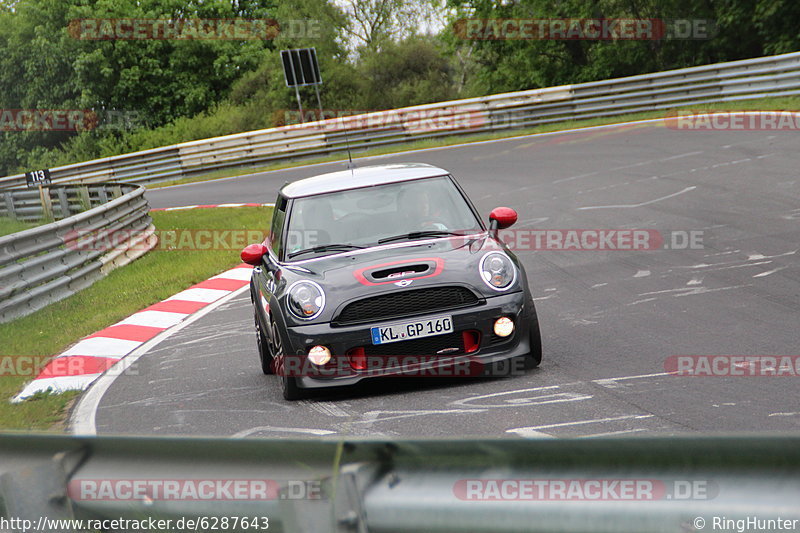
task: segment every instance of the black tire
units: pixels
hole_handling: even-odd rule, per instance
[[[254,307],[254,318],[258,351],[262,372],[267,375],[273,373],[273,363],[274,359],[269,349],[269,342],[263,333],[258,315],[258,311]]]
[[[530,352],[525,356],[525,368],[528,370],[538,367],[541,363],[542,359],[542,346],[540,330],[538,320],[538,318],[534,312],[534,315],[530,322],[529,329]]]
[[[277,372],[281,387],[283,396],[285,400],[290,401],[298,400],[304,398],[304,390],[298,387],[296,377],[286,376],[287,372],[285,366],[285,359],[283,356],[283,345],[280,331],[274,318],[270,317],[270,326],[269,349],[270,353],[274,360],[279,361],[280,368]]]

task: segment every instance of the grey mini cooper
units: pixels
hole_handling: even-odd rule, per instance
[[[491,211],[488,228],[450,172],[430,165],[413,163],[363,167],[316,176],[285,185],[278,193],[269,235],[264,242],[245,247],[241,259],[254,266],[250,287],[262,372],[277,374],[286,400],[299,399],[310,389],[351,385],[372,376],[435,376],[474,375],[478,370],[512,360],[521,362],[524,369],[539,365],[542,353],[538,320],[525,272],[517,257],[498,239],[497,231],[511,226],[517,219],[515,210],[502,206]]]

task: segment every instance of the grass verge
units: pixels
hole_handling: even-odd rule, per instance
[[[449,146],[467,143],[507,138],[540,133],[544,133],[648,119],[663,118],[671,111],[682,109],[690,109],[699,111],[780,110],[800,110],[800,97],[775,97],[700,105],[680,106],[674,108],[629,114],[612,117],[568,121],[532,127],[489,133],[457,135],[440,139],[430,139],[397,144],[354,152],[359,157],[366,157],[398,153],[408,151]],[[347,154],[343,152],[327,156],[312,157],[232,170],[219,170],[198,176],[148,185],[148,190],[190,183],[200,182],[321,163],[343,161],[347,159]]]
[[[40,225],[36,223],[19,221],[8,217],[0,217],[0,237],[35,227]]]
[[[61,352],[77,340],[114,323],[146,307],[240,263],[240,243],[236,242],[227,249],[184,249],[163,249],[159,247],[129,265],[114,271],[85,290],[25,317],[0,325],[0,379],[0,430],[59,430],[70,403],[79,394],[75,392],[60,395],[40,394],[20,404],[12,404],[8,402],[35,374],[30,368],[39,368],[53,355]],[[229,208],[158,212],[151,213],[158,232],[174,230],[264,230],[269,226],[271,208]]]

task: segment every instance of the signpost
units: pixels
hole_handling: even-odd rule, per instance
[[[53,218],[52,207],[49,192],[45,193],[44,186],[51,184],[51,177],[49,169],[42,169],[26,172],[25,174],[27,187],[30,188],[38,187],[40,199],[42,206],[43,218],[47,220]]]
[[[301,122],[304,122],[303,110],[299,92],[299,87],[304,86],[313,85],[315,89],[318,105],[322,116],[322,108],[319,87],[322,83],[322,81],[315,48],[303,48],[301,49],[290,49],[281,51],[281,57],[284,71],[286,87],[294,87],[300,113]]]

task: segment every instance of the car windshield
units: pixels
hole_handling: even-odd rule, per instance
[[[449,176],[442,176],[349,190],[296,199],[291,210],[286,242],[287,258],[299,260],[325,254],[337,253],[348,247],[365,247],[379,244],[386,240],[394,242],[451,233],[461,234],[481,230],[480,222]]]

